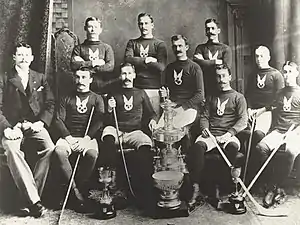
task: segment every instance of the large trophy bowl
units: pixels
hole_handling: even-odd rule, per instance
[[[179,208],[181,204],[181,202],[179,198],[179,190],[183,182],[183,173],[175,171],[161,171],[153,174],[152,176],[154,180],[154,186],[160,190],[160,199],[157,204],[159,207],[168,209],[170,210],[174,210]]]

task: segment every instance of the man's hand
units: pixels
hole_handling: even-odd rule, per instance
[[[90,143],[91,139],[87,134],[84,138],[80,139],[79,138],[78,145],[78,149],[77,147],[76,152],[83,152],[89,145],[89,141]]]
[[[228,132],[223,135],[219,136],[216,137],[217,142],[221,144],[225,144],[228,140],[229,141],[232,136],[232,134]]]
[[[68,136],[66,136],[65,139],[68,143],[72,151],[76,152],[79,146],[78,141],[77,139],[70,135]]]
[[[40,132],[44,127],[44,123],[42,121],[39,121],[32,123],[30,129],[31,127],[31,131],[35,133]]]
[[[93,60],[92,63],[92,67],[105,65],[105,61],[102,59],[95,59],[97,60]]]
[[[157,62],[157,59],[153,57],[146,57],[145,60],[146,65],[147,64],[153,62],[153,63]]]
[[[10,128],[6,128],[4,131],[4,135],[6,139],[7,138],[9,140],[15,140],[19,139],[23,137],[23,134],[20,128],[16,127],[12,128],[14,129]]]
[[[108,112],[112,112],[113,108],[117,107],[116,106],[116,101],[114,97],[111,97],[108,101]]]
[[[82,62],[83,61],[84,63],[84,59],[83,58],[79,56],[75,56],[74,59],[74,60],[78,62]]]
[[[204,60],[203,55],[199,53],[198,53],[194,55],[194,57],[200,60]]]
[[[157,125],[156,121],[153,119],[151,119],[148,126],[149,126],[150,131],[152,132],[156,129]]]

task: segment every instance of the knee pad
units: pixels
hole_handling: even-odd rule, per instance
[[[254,131],[253,136],[253,143],[256,144],[260,142],[265,136],[265,133],[259,130],[255,130],[257,131]]]

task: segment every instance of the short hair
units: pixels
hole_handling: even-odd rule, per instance
[[[232,75],[230,67],[226,64],[219,64],[221,65],[216,65],[215,68],[217,70],[223,70],[224,69],[228,71],[229,75]]]
[[[94,74],[94,73],[90,68],[85,66],[81,66],[81,67],[75,70],[74,69],[74,73],[75,75],[77,71],[88,71],[90,75],[91,78]]]
[[[183,35],[179,35],[181,34],[177,35],[173,35],[171,38],[171,40],[172,42],[177,41],[181,39],[183,39],[186,45],[189,45],[187,37],[186,37]]]
[[[270,56],[271,56],[270,53],[270,52],[269,48],[263,45],[258,46],[255,50],[255,51],[258,50],[264,51],[266,53]]]
[[[287,65],[293,67],[298,71],[299,71],[299,69],[298,65],[294,62],[290,61],[286,61],[283,65],[283,67]]]
[[[208,23],[210,23],[212,22],[216,24],[219,29],[219,23],[216,19],[212,18],[208,18],[210,19],[206,19],[205,23],[205,27]]]
[[[145,16],[149,17],[152,23],[154,22],[154,20],[152,16],[150,14],[143,12],[144,13],[140,13],[137,18],[138,20],[139,21],[141,17],[147,17]]]
[[[102,22],[99,18],[92,16],[87,18],[86,19],[84,24],[85,28],[87,26],[89,21],[95,21],[99,22],[99,23],[102,28]]]
[[[131,67],[134,71],[135,73],[135,66],[132,64],[128,62],[124,62],[126,63],[121,63],[120,66],[120,70],[121,72],[122,68],[127,67]]]
[[[28,44],[24,42],[18,42],[15,46],[15,53],[17,49],[18,48],[23,47],[28,48],[32,50],[32,47]]]

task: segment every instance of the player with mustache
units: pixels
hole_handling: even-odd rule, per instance
[[[218,89],[215,82],[215,65],[226,64],[230,69],[232,62],[232,53],[231,48],[227,45],[219,41],[219,35],[221,31],[219,24],[215,19],[210,18],[205,21],[205,33],[208,39],[207,43],[199,44],[196,48],[194,55],[193,60],[200,65],[203,71],[204,84],[206,97],[214,93],[214,91],[217,91]]]
[[[161,40],[154,37],[153,32],[154,26],[154,22],[153,18],[150,14],[144,13],[140,13],[138,16],[138,27],[140,31],[141,36],[135,39],[129,40],[126,47],[125,54],[124,58],[125,62],[128,62],[135,66],[137,76],[135,82],[135,87],[137,88],[144,89],[151,101],[153,108],[158,115],[160,111],[160,99],[158,91],[161,86],[161,79],[162,73],[166,66],[167,60],[167,49],[165,43]]]

